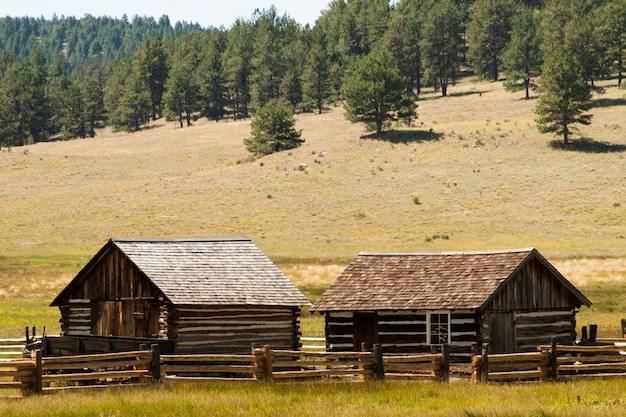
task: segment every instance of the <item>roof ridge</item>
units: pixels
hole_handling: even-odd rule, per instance
[[[477,255],[500,254],[530,252],[534,251],[536,249],[532,247],[528,248],[511,249],[499,250],[459,251],[424,252],[359,252],[358,256],[425,256],[458,255]]]
[[[148,243],[152,242],[157,243],[165,243],[188,242],[214,242],[237,241],[242,241],[251,242],[251,238],[241,237],[223,237],[221,238],[111,238],[110,240],[114,242],[122,243],[137,242]]]

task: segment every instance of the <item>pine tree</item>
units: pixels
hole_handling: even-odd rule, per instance
[[[518,91],[524,89],[526,99],[529,99],[529,90],[537,88],[533,80],[539,75],[542,62],[540,30],[538,24],[538,13],[527,7],[523,7],[513,21],[513,27],[511,36],[511,40],[503,55],[504,72],[506,76],[506,80],[503,87],[509,91]]]
[[[165,87],[165,83],[168,77],[167,55],[163,43],[162,35],[158,34],[154,34],[144,42],[137,56],[141,70],[141,74],[145,77],[147,85],[149,86],[152,111],[152,119],[155,120],[163,116],[163,96]]]
[[[459,69],[464,49],[464,42],[461,36],[463,32],[463,25],[461,9],[451,0],[441,0],[431,5],[424,21],[423,36],[420,42],[423,63],[427,80],[436,88],[441,88],[442,96],[447,96],[448,85],[453,81]]]
[[[406,77],[409,82],[407,86],[407,90],[410,94],[414,91],[419,95],[421,91],[422,83],[423,68],[421,56],[420,43],[422,36],[422,24],[426,7],[422,4],[424,0],[402,0],[396,3],[395,8],[392,12],[388,30],[385,35],[384,42],[385,46],[392,51],[398,63],[401,74]]]
[[[210,37],[204,48],[203,52],[202,61],[198,69],[198,81],[200,89],[201,115],[211,120],[219,120],[223,118],[225,113],[225,107],[227,103],[226,96],[226,88],[222,66],[224,61],[222,57],[225,47],[226,40],[224,32],[216,31],[209,36]]]
[[[378,136],[382,131],[383,126],[386,121],[397,120],[398,114],[405,102],[406,81],[399,73],[396,60],[388,50],[378,49],[356,61],[349,76],[344,83],[342,91],[345,101],[346,118],[353,122],[363,122],[374,125]]]
[[[225,85],[231,106],[233,110],[233,115],[235,119],[248,117],[248,107],[250,100],[250,79],[252,52],[253,51],[252,40],[253,27],[251,23],[237,20],[228,32],[226,45],[224,53],[222,57],[223,61],[222,66],[225,79]]]
[[[272,153],[295,148],[300,146],[304,141],[301,137],[301,132],[295,129],[295,120],[293,114],[293,109],[288,101],[284,98],[276,98],[270,100],[257,111],[251,122],[251,137],[244,139],[244,144],[249,152],[257,156],[267,155]]]
[[[320,44],[314,44],[311,48],[307,57],[307,61],[303,76],[304,91],[305,101],[311,104],[312,107],[316,109],[319,114],[322,114],[324,104],[330,95],[331,80],[330,79],[330,68],[328,58],[326,53]]]
[[[497,81],[499,75],[501,56],[502,52],[509,42],[511,29],[511,23],[515,8],[515,0],[476,0],[470,10],[470,22],[468,26],[469,46],[468,53],[474,65],[477,75]]]
[[[187,126],[191,125],[192,114],[201,111],[200,88],[198,69],[202,60],[202,48],[203,38],[199,32],[190,32],[179,36],[175,39],[171,55],[172,64],[165,87],[164,99],[167,120],[178,120],[182,129],[185,121]]]
[[[589,108],[589,102],[591,98],[590,88],[582,77],[582,67],[577,58],[571,51],[560,48],[547,57],[542,72],[541,85],[542,91],[535,109],[537,116],[536,122],[539,129],[542,133],[551,132],[562,137],[565,145],[569,144],[570,134],[575,131],[575,124],[590,125],[592,115],[585,113]]]

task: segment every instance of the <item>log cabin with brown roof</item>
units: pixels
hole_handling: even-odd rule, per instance
[[[468,356],[484,343],[488,343],[493,353],[534,351],[537,345],[549,343],[553,337],[560,343],[572,344],[576,338],[576,312],[582,306],[590,306],[591,302],[562,275],[535,249],[526,249],[501,251],[425,253],[360,253],[321,297],[314,304],[310,311],[324,314],[327,349],[332,352],[360,349],[362,343],[381,344],[385,353],[411,353],[431,350],[434,345],[449,344],[451,353],[459,356]]]
[[[247,238],[225,238],[219,239],[110,239],[51,303],[61,310],[61,328],[63,336],[95,336],[169,340],[175,353],[249,353],[253,344],[269,344],[278,349],[297,349],[300,345],[300,317],[301,307],[311,305],[304,296],[262,251]]]

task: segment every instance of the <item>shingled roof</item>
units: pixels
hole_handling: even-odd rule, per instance
[[[250,239],[240,238],[227,238],[225,239],[111,239],[62,292],[52,304],[54,305],[71,291],[72,287],[86,277],[88,271],[104,252],[112,247],[117,247],[159,289],[168,300],[174,304],[306,306],[310,304],[304,296],[261,250]]]
[[[571,284],[534,249],[530,248],[504,251],[471,252],[411,253],[360,253],[312,307],[311,311],[429,310],[444,309],[478,309],[487,304],[514,274],[521,267],[535,257],[550,269],[555,278],[568,288],[582,305],[590,306],[590,301]]]

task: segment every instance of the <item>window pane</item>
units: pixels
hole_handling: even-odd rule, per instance
[[[448,313],[431,313],[430,340],[431,344],[449,344],[449,317]]]

